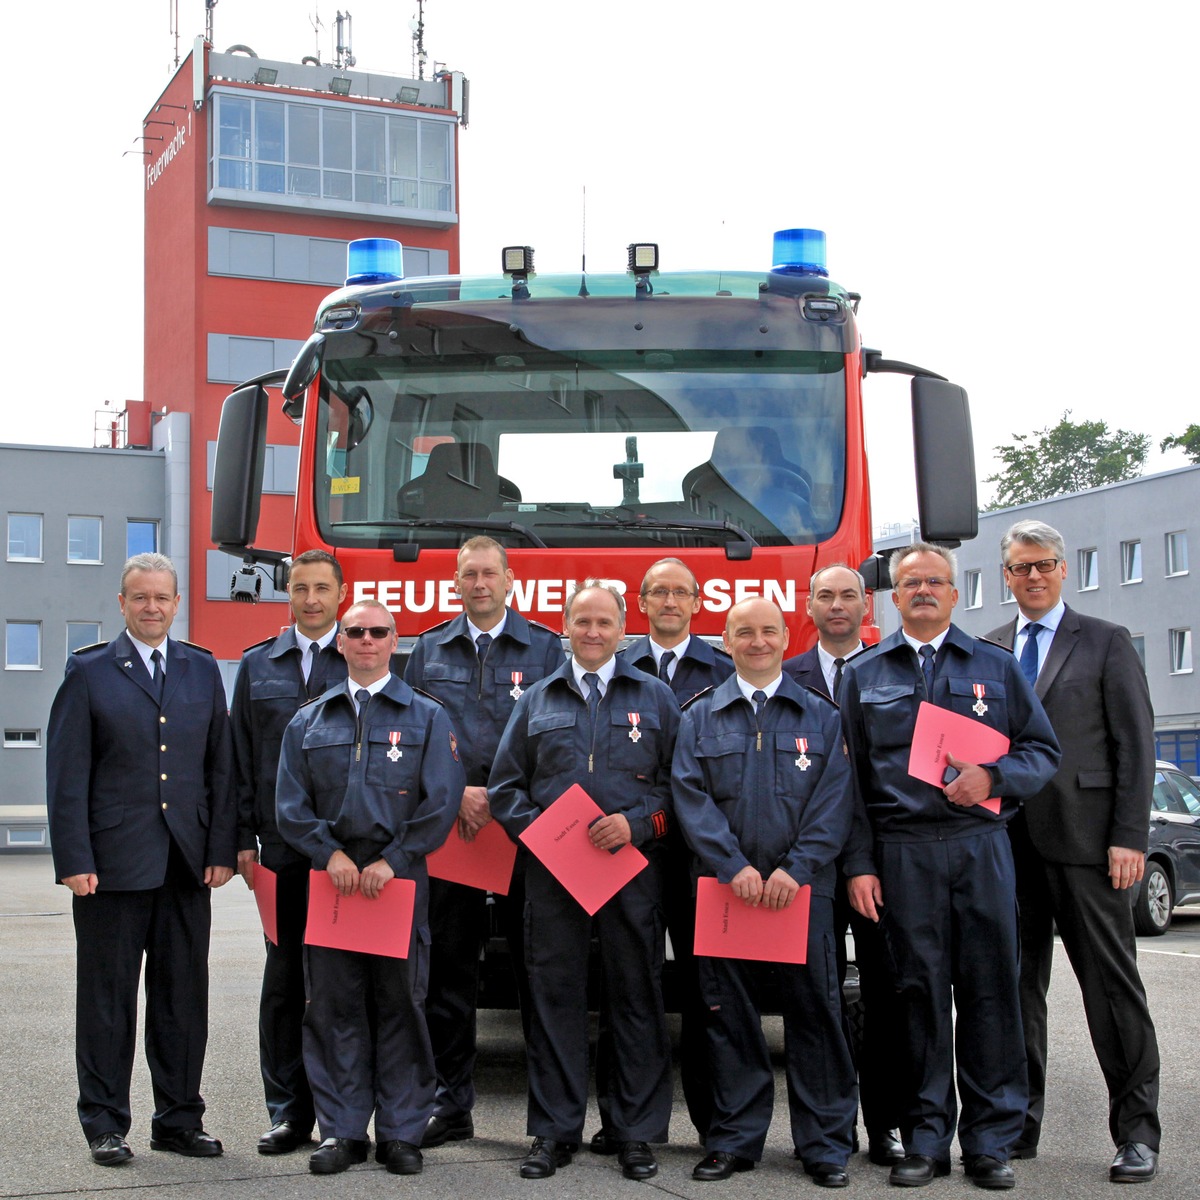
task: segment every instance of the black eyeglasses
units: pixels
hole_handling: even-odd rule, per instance
[[[687,599],[696,597],[698,592],[680,588],[652,587],[643,594],[647,597],[663,602],[669,598],[681,603]]]
[[[1053,557],[1033,562],[1029,562],[1006,565],[1006,569],[1010,574],[1020,577],[1028,576],[1034,568],[1041,575],[1046,575],[1052,572],[1063,559]]]
[[[342,633],[347,637],[354,640],[358,640],[369,634],[373,640],[383,640],[391,636],[392,632],[391,628],[386,626],[377,626],[367,627],[354,626],[342,628]]]

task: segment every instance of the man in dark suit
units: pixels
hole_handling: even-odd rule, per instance
[[[346,679],[346,664],[336,645],[338,607],[347,593],[340,565],[330,553],[317,549],[298,554],[289,569],[288,592],[294,623],[276,636],[246,650],[239,669],[231,709],[238,816],[238,871],[253,891],[256,861],[276,874],[277,944],[265,939],[265,960],[259,1011],[260,1066],[271,1128],[258,1139],[257,1150],[266,1155],[289,1153],[309,1141],[315,1119],[312,1095],[303,1064],[302,1031],[305,1003],[303,954],[310,862],[286,844],[277,827],[275,812],[276,777],[283,732],[299,707]]]
[[[847,967],[845,935],[848,927],[853,933],[863,1013],[862,1041],[856,1060],[861,1105],[868,1138],[868,1158],[874,1164],[892,1166],[905,1156],[898,1129],[902,1108],[897,1089],[904,1072],[901,1060],[902,1035],[895,998],[895,984],[878,927],[852,909],[843,882],[834,895],[834,916],[839,988],[844,989]],[[818,632],[818,641],[810,650],[783,662],[783,671],[799,683],[837,700],[845,665],[864,649],[860,634],[866,611],[865,582],[860,573],[840,562],[819,570],[811,577],[806,609]]]
[[[1014,523],[1001,540],[1005,576],[1021,614],[987,636],[1015,651],[1049,717],[1064,753],[1060,767],[1046,787],[1027,799],[1009,828],[1017,871],[1021,943],[1020,993],[1030,1084],[1029,1111],[1013,1157],[1035,1157],[1043,1114],[1047,1055],[1047,993],[1051,972],[1055,923],[1079,982],[1091,1037],[1110,1095],[1109,1126],[1117,1151],[1109,1171],[1112,1181],[1137,1182],[1156,1175],[1160,1135],[1158,1112],[1159,1058],[1156,1037],[1138,967],[1129,889],[1143,877],[1154,775],[1153,715],[1145,674],[1125,628],[1071,610],[1060,598],[1067,571],[1064,540],[1056,530],[1040,521]]]
[[[76,1058],[80,1092],[77,1111],[95,1163],[116,1166],[133,1157],[126,1138],[131,1122],[129,1091],[135,1044],[139,973],[146,960],[145,1044],[155,1100],[150,1147],[195,1157],[220,1155],[221,1143],[202,1129],[204,1103],[199,1091],[206,1044],[210,891],[231,879],[236,859],[230,741],[224,689],[216,663],[206,650],[166,637],[180,602],[175,568],[163,554],[141,554],[126,561],[119,600],[127,628],[114,641],[79,650],[69,661],[49,718],[47,797],[56,877],[72,891],[77,947]]]

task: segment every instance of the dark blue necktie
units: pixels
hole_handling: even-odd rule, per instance
[[[835,668],[835,672],[833,682],[832,698],[837,699],[840,692],[844,672],[845,658],[835,658],[833,664]]]
[[[601,696],[600,691],[600,680],[598,674],[591,672],[583,674],[583,678],[588,687],[587,703],[592,722],[595,726]]]
[[[482,663],[487,657],[488,650],[493,640],[490,634],[485,632],[478,635],[475,640],[478,656]]]
[[[1035,621],[1026,626],[1026,638],[1019,661],[1020,667],[1024,676],[1031,686],[1035,685],[1038,673],[1039,658],[1037,641],[1039,633],[1044,627]]]
[[[156,648],[152,651],[151,658],[153,665],[153,672],[152,677],[157,698],[161,701],[163,694],[165,675],[162,664],[164,660],[160,650]]]
[[[752,698],[756,716],[760,713],[768,698],[763,690],[755,690],[752,694]]]
[[[675,652],[671,650],[666,650],[659,661],[658,678],[665,683],[670,683],[670,677],[669,670],[670,666],[676,657]]]
[[[935,649],[929,644],[923,644],[919,651],[927,698],[932,699],[933,693]]]

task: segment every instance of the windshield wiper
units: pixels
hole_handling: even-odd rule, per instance
[[[546,543],[527,526],[514,522],[485,519],[451,518],[399,518],[370,522],[372,526],[390,527],[473,530],[486,530],[512,533],[525,539],[535,548],[548,548]]]
[[[736,523],[698,520],[666,520],[644,515],[635,515],[627,517],[619,517],[611,510],[604,511],[592,510],[595,520],[554,523],[556,527],[592,528],[610,526],[619,528],[677,530],[714,534],[715,540],[722,540],[718,534],[733,534],[733,540],[726,545],[741,543],[749,550],[761,544],[746,530]]]

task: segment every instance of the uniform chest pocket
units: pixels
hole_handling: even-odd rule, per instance
[[[739,799],[742,793],[745,776],[745,759],[747,753],[753,751],[755,738],[752,733],[729,733],[700,735],[697,739],[695,753],[704,776],[709,795],[718,804]]]
[[[518,698],[531,684],[541,677],[539,665],[527,663],[507,663],[499,666],[488,666],[487,671],[487,678],[491,699],[501,704],[505,711],[510,711]]]
[[[303,752],[315,789],[320,793],[345,789],[353,759],[355,732],[352,726],[318,726],[305,729],[303,744]]]
[[[657,711],[641,712],[614,708],[608,709],[608,754],[610,767],[646,776],[653,775],[657,767],[660,738],[660,724]],[[602,713],[600,721],[603,728],[604,717]]]
[[[417,786],[424,746],[424,728],[398,723],[393,725],[371,725],[364,732],[364,742],[361,753],[366,760],[365,778],[368,784],[386,788],[392,793],[405,794]]]
[[[437,661],[427,661],[424,666],[422,679],[416,682],[423,688],[442,701],[448,702],[465,695],[470,686],[474,672],[472,667]]]
[[[1006,690],[1003,680],[972,680],[968,678],[952,678],[947,680],[950,696],[950,707],[952,711],[978,719],[991,726],[1004,730],[1008,728]]]
[[[286,700],[296,703],[300,694],[299,686],[297,682],[283,678],[252,679],[250,686],[250,697],[252,702]]]
[[[810,795],[822,773],[826,762],[827,746],[826,739],[821,731],[808,732],[802,730],[785,732],[777,731],[773,734],[775,753],[775,774],[776,784],[781,794],[793,797],[806,797]]]
[[[860,705],[869,745],[879,749],[902,747],[910,743],[915,719],[916,706],[915,701],[917,685],[915,680],[873,685],[861,688]]]
[[[542,712],[531,714],[528,721],[528,740],[536,746],[536,751],[545,769],[554,771],[570,769],[578,752],[576,725],[579,720],[586,722],[586,716],[582,713],[567,709]]]

